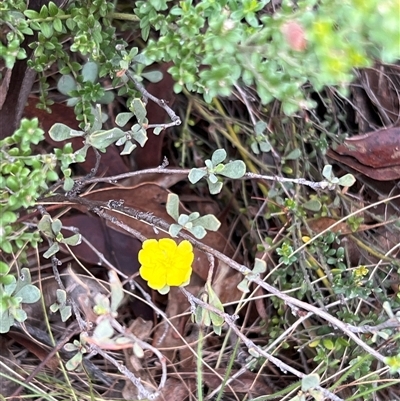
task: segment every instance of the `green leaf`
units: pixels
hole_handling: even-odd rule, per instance
[[[164,129],[164,127],[155,127],[153,131],[154,135],[159,135]]]
[[[110,308],[112,312],[117,312],[117,311],[119,307],[122,303],[124,298],[124,294],[123,287],[120,280],[119,279],[117,274],[112,270],[110,270],[108,274],[109,276],[109,280],[111,291],[111,304]]]
[[[257,121],[257,122],[254,127],[254,131],[256,134],[257,135],[262,135],[267,128],[268,124],[263,121]]]
[[[167,213],[176,221],[178,221],[179,217],[179,199],[178,195],[171,193],[169,193],[167,198],[166,209]]]
[[[65,291],[61,289],[57,289],[56,292],[56,298],[58,303],[60,304],[64,304],[66,302],[67,298],[67,296],[66,291]]]
[[[43,21],[40,25],[41,33],[48,39],[49,39],[53,36],[54,32],[53,25],[52,23],[44,22]]]
[[[255,258],[255,262],[254,267],[252,270],[253,273],[256,274],[264,273],[266,270],[266,263],[265,261],[258,258]]]
[[[307,392],[310,390],[315,388],[320,385],[320,378],[318,374],[311,374],[303,377],[301,381],[303,383],[302,384],[301,388],[303,392]]]
[[[250,292],[249,285],[250,283],[245,277],[237,286],[238,289],[244,293],[246,293]]]
[[[201,226],[210,231],[216,231],[220,228],[221,224],[220,221],[213,215],[210,214],[203,216],[196,219],[193,223],[194,226]]]
[[[4,313],[0,314],[0,334],[3,334],[8,332],[14,322],[14,318],[10,315],[8,310],[7,309]]]
[[[93,338],[96,339],[101,345],[101,341],[107,340],[108,341],[113,335],[114,334],[114,330],[109,320],[105,319],[100,321],[100,322],[96,327],[93,333]]]
[[[189,181],[193,184],[197,183],[198,181],[207,175],[207,173],[205,169],[194,168],[190,170],[188,177]]]
[[[214,195],[220,193],[223,186],[223,183],[221,182],[213,183],[208,180],[207,180],[210,193],[210,194]]]
[[[81,365],[82,359],[83,357],[81,352],[79,352],[75,355],[69,360],[67,362],[65,366],[68,371],[72,371],[79,367]]]
[[[244,162],[240,160],[236,160],[229,163],[225,165],[223,170],[218,173],[226,177],[234,179],[238,179],[242,177],[243,177],[246,172],[246,166]]]
[[[316,212],[320,211],[322,207],[322,205],[320,201],[316,199],[312,199],[306,202],[302,205],[305,209]]]
[[[82,73],[83,79],[84,82],[88,82],[88,81],[93,83],[97,80],[99,68],[97,63],[89,61],[90,62],[85,63],[82,69]]]
[[[261,142],[260,141],[259,146],[261,151],[265,153],[270,152],[272,148],[272,145],[266,140],[265,140]]]
[[[77,131],[70,128],[64,124],[60,123],[56,123],[50,128],[49,133],[50,137],[55,141],[62,141],[76,137],[83,136],[85,133],[82,131]]]
[[[124,148],[120,154],[121,155],[127,155],[131,154],[134,149],[138,146],[130,141],[127,141],[124,146]]]
[[[72,307],[68,305],[64,305],[66,306],[59,307],[61,308],[59,309],[62,322],[66,322],[72,315]]]
[[[41,293],[39,289],[35,286],[31,284],[29,284],[24,286],[14,295],[17,297],[21,297],[23,303],[28,303],[28,304],[37,302],[40,298],[41,297]]]
[[[208,294],[208,301],[210,305],[219,310],[223,313],[224,311],[223,305],[209,283],[207,283],[206,286],[206,290]],[[210,314],[211,320],[213,325],[218,326],[222,326],[224,323],[224,318],[220,316],[213,312],[210,312]]]
[[[54,19],[53,23],[53,27],[56,32],[61,33],[63,30],[63,26],[61,20],[59,18],[55,18],[57,19]]]
[[[43,255],[43,257],[47,259],[56,254],[59,250],[59,244],[56,242],[50,246],[50,247]]]
[[[160,82],[163,78],[163,74],[161,71],[153,70],[155,71],[144,72],[140,75],[144,78],[153,83],[155,83]]]
[[[351,174],[347,174],[343,176],[339,179],[338,185],[345,187],[349,187],[353,185],[356,181],[355,177]]]
[[[73,179],[72,179],[68,177],[66,177],[64,183],[63,188],[65,192],[71,191],[74,185],[74,183]]]
[[[141,146],[142,147],[144,146],[148,139],[147,134],[145,129],[138,124],[135,124],[132,128],[131,137],[137,141]]]
[[[135,98],[132,103],[133,111],[139,123],[139,124],[143,124],[147,114],[147,111],[141,99]]]
[[[0,275],[6,275],[9,271],[11,267],[7,265],[7,264],[2,261],[0,261]]]
[[[63,94],[68,96],[70,92],[77,89],[77,85],[75,79],[70,75],[64,75],[58,80],[57,84],[57,88],[59,92]]]
[[[201,239],[205,237],[207,233],[205,229],[203,227],[199,226],[196,226],[194,227],[186,229],[196,237],[196,238]]]
[[[36,19],[40,18],[40,16],[38,12],[33,10],[28,9],[24,11],[24,14],[27,18],[32,19]]]
[[[101,150],[105,149],[113,143],[124,136],[126,134],[119,128],[112,128],[112,129],[101,131],[96,131],[89,135],[87,139],[87,142],[97,149]]]
[[[54,219],[51,223],[51,228],[53,232],[55,235],[59,234],[62,228],[62,224],[60,220],[58,219]]]
[[[328,338],[324,338],[322,341],[322,343],[326,349],[331,350],[332,350],[336,347],[335,346],[332,340]]]
[[[71,246],[75,246],[79,245],[82,241],[82,237],[81,234],[75,234],[67,238],[65,238],[60,242]]]
[[[217,149],[213,154],[211,159],[213,166],[216,166],[221,163],[226,159],[227,155],[226,151],[223,149]]]
[[[284,157],[286,161],[287,160],[295,160],[299,159],[302,155],[301,149],[297,148],[293,150],[288,154],[288,155]]]
[[[38,229],[46,236],[50,238],[54,238],[54,234],[52,228],[52,220],[50,216],[48,215],[44,215],[41,219],[38,224]]]
[[[169,234],[173,237],[177,237],[182,228],[182,226],[178,224],[171,224],[169,230]]]
[[[322,172],[323,177],[329,181],[331,181],[334,176],[332,170],[332,166],[330,165],[325,165]]]
[[[123,128],[134,115],[133,113],[129,112],[122,112],[124,113],[119,113],[116,117],[115,121],[118,126]]]

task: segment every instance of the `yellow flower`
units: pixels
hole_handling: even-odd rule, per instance
[[[157,290],[162,294],[166,294],[169,290],[171,286],[183,286],[188,284],[191,276],[192,270],[191,266],[194,258],[193,248],[190,242],[185,240],[178,244],[172,239],[167,238],[158,240],[153,239],[145,240],[139,253],[138,259],[141,266],[139,271],[142,278],[147,281],[150,288]]]

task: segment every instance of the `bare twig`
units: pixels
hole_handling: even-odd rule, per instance
[[[275,357],[268,353],[248,338],[238,328],[235,323],[236,317],[223,312],[207,303],[202,301],[191,294],[185,288],[181,288],[182,291],[186,296],[192,305],[198,305],[205,309],[214,313],[223,318],[226,323],[245,344],[251,354],[256,354],[264,357],[278,367],[285,373],[290,372],[300,378],[306,377],[306,375]],[[327,398],[331,399],[333,401],[344,401],[344,400],[327,390],[319,386],[315,387]]]
[[[166,111],[169,116],[174,124],[171,124],[176,126],[181,124],[181,122],[180,117],[176,115],[174,111],[169,107],[165,101],[166,100],[159,99],[153,95],[149,93],[139,81],[137,81],[133,74],[128,70],[125,73],[128,78],[133,82],[135,86],[141,93],[144,97],[150,99]],[[165,126],[164,123],[163,126]]]
[[[260,180],[273,181],[283,183],[289,182],[295,184],[305,185],[310,187],[315,190],[320,189],[324,189],[333,190],[337,186],[325,180],[317,182],[307,180],[303,178],[290,178],[275,176],[271,176],[252,173],[246,173],[240,180],[251,179],[256,179]],[[86,180],[86,183],[111,182],[120,180],[139,175],[152,174],[173,174],[188,175],[192,169],[173,169],[157,168],[149,169],[126,173],[114,176],[109,177],[95,178]]]

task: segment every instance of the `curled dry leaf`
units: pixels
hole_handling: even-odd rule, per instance
[[[377,130],[364,135],[360,135],[349,138],[341,145],[334,149],[330,149],[327,154],[331,158],[344,164],[358,171],[371,178],[381,181],[386,181],[400,178],[400,127],[393,127],[393,128]]]

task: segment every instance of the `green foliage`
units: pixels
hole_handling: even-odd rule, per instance
[[[246,171],[246,165],[242,160],[231,161],[226,164],[221,163],[226,159],[227,155],[226,151],[223,149],[217,149],[213,154],[211,160],[209,159],[205,160],[206,169],[194,168],[190,171],[188,178],[190,182],[194,184],[204,177],[206,178],[210,193],[213,194],[219,194],[224,184],[218,179],[217,175],[221,175],[229,178],[236,179],[243,177]]]
[[[237,288],[243,292],[246,293],[250,292],[249,285],[250,283],[249,278],[252,276],[260,275],[266,271],[266,264],[263,260],[256,258],[255,261],[254,266],[251,273],[248,275],[246,275],[244,279],[238,284]]]
[[[61,234],[62,224],[59,219],[53,219],[48,215],[44,215],[38,224],[38,229],[48,238],[54,241],[47,251],[43,255],[43,257],[48,258],[56,254],[59,250],[59,242],[71,246],[75,246],[81,243],[81,234],[75,234],[65,239],[62,233]]]
[[[56,303],[50,305],[50,308],[51,312],[55,313],[58,311],[60,311],[61,320],[64,322],[68,320],[71,317],[72,313],[72,308],[71,306],[66,304],[67,296],[66,291],[59,289],[57,289],[56,294],[56,299],[57,299]]]
[[[20,322],[24,322],[27,318],[27,314],[22,308],[22,303],[34,303],[38,301],[41,295],[38,288],[31,284],[31,278],[29,269],[23,268],[19,277],[17,278],[13,275],[9,274],[10,268],[4,262],[0,262],[0,333],[7,333],[15,321]]]
[[[198,212],[194,212],[189,215],[183,214],[179,214],[179,197],[175,194],[169,194],[167,200],[166,209],[167,213],[178,223],[170,225],[169,232],[172,237],[176,237],[181,229],[185,229],[191,233],[197,238],[200,239],[204,238],[206,234],[206,230],[213,231],[217,231],[221,224],[215,216],[210,214],[201,217]]]
[[[325,85],[343,85],[352,79],[353,68],[370,66],[375,58],[393,62],[400,54],[400,36],[398,28],[398,5],[395,0],[387,1],[384,6],[377,0],[342,2],[338,1],[320,2],[309,0],[295,3],[284,1],[281,8],[272,15],[264,7],[269,1],[239,1],[231,0],[217,1],[205,0],[196,3],[186,0],[173,5],[169,13],[165,16],[167,1],[137,2],[134,11],[139,18],[143,38],[147,39],[152,28],[160,33],[156,40],[150,39],[145,50],[146,56],[155,61],[171,61],[175,64],[169,71],[176,81],[175,91],[180,92],[184,86],[190,91],[200,92],[209,103],[214,96],[228,96],[236,84],[241,80],[246,86],[255,85],[263,105],[275,98],[282,100],[284,113],[291,114],[299,108],[314,107],[314,102],[306,98],[301,88],[308,80],[317,91]],[[378,21],[385,21],[384,26]]]
[[[213,325],[213,330],[217,335],[221,335],[222,327],[224,323],[224,318],[218,314],[202,307],[198,305],[194,314],[192,317],[197,324],[203,325],[207,327]],[[222,313],[224,313],[224,309],[223,305],[209,283],[206,283],[206,291],[203,297],[205,302],[206,302],[212,307],[216,309]]]
[[[18,223],[18,210],[22,208],[27,209],[33,206],[40,195],[48,189],[48,183],[57,180],[58,176],[55,170],[57,159],[55,155],[47,154],[35,154],[32,148],[44,139],[44,132],[38,126],[38,118],[31,120],[23,119],[20,128],[11,136],[0,141],[0,148],[2,155],[0,162],[0,212],[2,223],[0,231],[0,248],[7,254],[22,248],[28,243],[35,247],[40,240],[39,234],[30,232],[27,227]]]
[[[293,253],[293,249],[289,242],[288,241],[284,241],[281,247],[277,248],[277,254],[281,256],[278,263],[282,263],[286,265],[290,265],[296,262],[297,261],[297,257],[296,255],[292,255]]]
[[[347,174],[344,176],[340,178],[335,177],[332,170],[332,166],[330,165],[325,165],[323,169],[322,175],[330,184],[330,186],[338,185],[343,186],[349,187],[353,185],[356,181],[353,175],[351,174]]]

